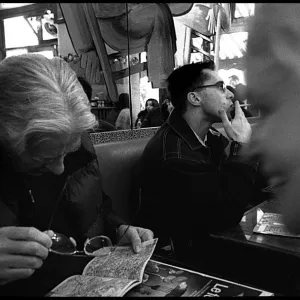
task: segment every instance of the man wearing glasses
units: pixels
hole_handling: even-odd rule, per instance
[[[255,201],[260,201],[255,194],[255,178],[258,168],[258,161],[244,161],[241,151],[249,141],[251,136],[251,127],[241,109],[238,101],[232,102],[233,95],[227,88],[215,70],[213,61],[193,64],[185,65],[173,71],[167,80],[169,93],[174,109],[169,118],[161,127],[147,145],[142,156],[141,171],[141,209],[139,219],[140,223],[155,231],[159,238],[171,237],[174,245],[177,257],[179,257],[181,249],[185,252],[190,241],[196,240],[204,234],[237,225],[240,221],[246,209]],[[212,127],[213,122],[222,122],[228,138]],[[229,121],[231,109],[235,109],[235,116],[233,120]],[[155,179],[155,184],[148,184]]]

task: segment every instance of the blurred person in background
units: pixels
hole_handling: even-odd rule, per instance
[[[122,107],[121,106],[125,104],[121,104],[125,102],[128,100],[123,100],[129,98],[129,94],[127,93],[121,93],[118,98],[118,101],[113,103],[114,107],[108,114],[105,121],[115,126],[117,118],[118,118],[119,114],[122,109]],[[129,108],[129,105],[128,106]]]
[[[118,106],[120,110],[120,112],[117,118],[115,123],[115,127],[119,130],[122,130],[131,129],[131,119],[129,105],[129,94],[127,93],[121,93],[119,97],[119,104]]]
[[[91,133],[96,132],[116,131],[116,127],[109,123],[100,119],[98,119],[98,126],[94,128],[94,129],[90,131]],[[80,76],[77,77],[79,78],[77,78],[86,94],[88,98],[89,102],[91,102],[92,96],[92,87],[86,79]]]
[[[42,55],[32,54],[26,54],[6,58],[0,62],[0,235],[0,296],[43,296],[59,283],[71,275],[80,274],[88,261],[93,258],[58,255],[50,252],[54,231],[73,238],[77,243],[77,249],[82,250],[86,239],[111,231],[117,232],[117,241],[131,243],[135,252],[139,252],[142,241],[153,238],[153,233],[147,229],[127,225],[121,218],[114,213],[111,200],[102,189],[102,177],[99,167],[96,152],[86,131],[98,124],[95,117],[92,113],[87,96],[77,78],[76,74],[64,60],[58,58],[48,59]],[[125,240],[118,241],[123,236]]]
[[[241,108],[246,118],[251,117],[253,116],[250,111],[249,111],[244,107],[243,106],[244,104],[239,101],[240,103]],[[233,102],[238,101],[236,98],[236,92],[235,88],[234,88],[231,86],[226,86],[226,87],[234,96],[232,100]],[[235,114],[235,112],[233,109],[230,114],[231,114],[231,118],[233,119]]]
[[[229,83],[235,90],[235,99],[239,101],[241,103],[239,104],[244,104],[244,102],[247,98],[247,88],[244,84],[240,82],[239,78],[237,75],[233,75],[229,77],[230,83]]]
[[[159,106],[159,104],[157,100],[152,98],[149,98],[146,102],[144,110],[140,111],[137,117],[135,124],[135,128],[140,128],[148,112],[149,112],[154,108],[158,108]],[[150,126],[145,126],[148,127]]]
[[[171,102],[168,98],[164,100],[161,106],[161,109],[162,117],[164,121],[165,122],[168,118],[174,108],[174,107]]]

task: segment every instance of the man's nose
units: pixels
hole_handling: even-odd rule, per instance
[[[63,156],[59,158],[52,163],[47,165],[46,166],[47,169],[56,175],[59,175],[63,173],[64,171],[64,156]]]

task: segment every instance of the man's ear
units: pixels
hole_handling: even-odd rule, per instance
[[[196,106],[200,106],[202,102],[201,96],[197,94],[194,92],[189,92],[187,95],[187,99],[191,105]]]

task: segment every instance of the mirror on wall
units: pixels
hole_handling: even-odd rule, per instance
[[[99,131],[142,128],[159,126],[164,122],[172,108],[166,92],[165,80],[174,68],[189,63],[214,59],[220,75],[228,87],[235,89],[236,95],[248,117],[257,117],[260,113],[255,110],[247,100],[245,70],[245,58],[248,34],[248,25],[255,12],[255,3],[82,3],[26,3],[22,6],[11,8],[0,7],[1,32],[0,47],[2,57],[30,52],[40,53],[49,57],[60,56],[68,62],[78,75],[88,81],[92,88],[91,109],[99,121]],[[219,10],[221,18],[216,17]]]

